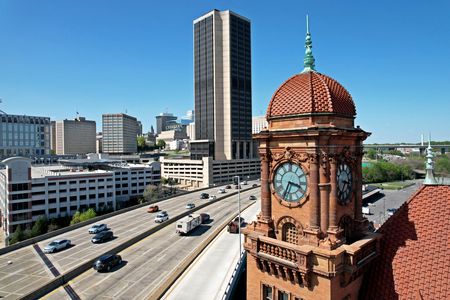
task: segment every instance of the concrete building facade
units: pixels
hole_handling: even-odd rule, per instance
[[[195,139],[190,146],[192,159],[201,159],[208,156],[218,160],[253,158],[251,143],[251,113],[252,109],[251,62],[250,21],[246,18],[230,11],[223,11],[213,10],[194,21],[194,76],[195,110]]]
[[[156,116],[156,133],[159,134],[163,131],[164,131],[168,130],[166,129],[167,125],[174,123],[176,123],[177,117],[175,116],[171,113],[160,113],[160,115]]]
[[[102,149],[103,153],[118,154],[124,154],[135,153],[137,150],[137,141],[138,123],[136,118],[122,113],[117,114],[104,114],[102,117],[102,123],[103,145]]]
[[[46,117],[41,117],[21,115],[0,114],[0,158],[3,158],[15,156],[25,156],[29,157],[39,155],[49,155],[51,147],[51,131],[50,118]]]
[[[160,165],[157,161],[149,164],[106,163],[101,162],[98,167],[92,167],[92,160],[68,160],[76,165],[31,166],[31,159],[20,157],[13,157],[1,161],[5,168],[0,171],[0,219],[2,223],[2,228],[7,236],[15,231],[18,224],[25,228],[31,228],[32,224],[41,216],[45,216],[50,219],[62,216],[71,216],[77,211],[82,211],[89,208],[95,208],[110,207],[115,209],[118,203],[143,194],[146,184],[160,184]],[[83,167],[83,163],[87,163],[90,167]]]
[[[53,146],[52,150],[58,155],[96,153],[96,122],[87,120],[83,117],[78,117],[73,120],[64,120],[52,122],[52,133],[54,134],[52,137]]]

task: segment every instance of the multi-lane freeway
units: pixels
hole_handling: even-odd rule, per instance
[[[92,236],[87,232],[91,225],[76,229],[48,240],[0,256],[0,297],[7,299],[17,299],[30,292],[38,289],[44,284],[50,281],[56,276],[64,273],[108,251],[155,226],[154,215],[146,212],[146,206],[103,220],[114,233],[115,239],[102,244],[92,244],[90,240]],[[171,224],[140,242],[125,250],[122,257],[125,261],[119,269],[99,279],[90,276],[90,270],[75,279],[75,294],[80,293],[82,299],[95,297],[106,293],[115,295],[109,290],[128,290],[127,286],[130,285],[129,291],[135,290],[139,283],[146,285],[153,277],[157,281],[164,277],[165,272],[170,272],[170,260],[176,265],[177,259],[192,250],[194,236],[181,237],[175,236],[174,225]],[[206,236],[209,230],[231,215],[236,209],[236,196],[215,202],[201,211],[209,212],[214,220],[207,226],[201,226],[205,233],[197,232],[198,240]],[[209,200],[199,200],[199,192],[183,195],[158,203],[160,209],[168,211],[170,217],[184,213],[186,203],[192,202],[198,206]],[[44,254],[40,251],[51,241],[62,238],[71,239],[73,246],[68,249],[52,254]],[[217,194],[219,186],[201,192],[216,194],[221,199],[236,190],[230,190],[225,194]],[[116,282],[111,284],[110,280],[118,276],[125,271],[126,280],[120,280],[120,285]],[[55,299],[69,298],[67,292],[59,294],[55,292],[49,296]],[[260,191],[256,189],[249,192],[242,192],[242,199],[247,199],[250,194],[255,194]],[[186,246],[172,253],[169,249],[179,249],[173,246],[181,245],[183,241],[187,241]],[[151,268],[155,262],[167,262],[158,269]],[[248,185],[244,186],[244,190],[250,188],[253,182]],[[124,298],[131,292],[125,292]],[[150,263],[145,267],[145,260]],[[92,276],[99,276],[95,272]],[[105,289],[101,283],[106,284]]]

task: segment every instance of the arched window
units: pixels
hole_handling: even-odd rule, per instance
[[[288,222],[282,225],[282,240],[293,244],[298,244],[298,231],[296,227],[293,223]]]

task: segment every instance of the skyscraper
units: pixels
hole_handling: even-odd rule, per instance
[[[96,153],[96,125],[95,121],[90,121],[78,116],[73,120],[67,120],[53,121],[52,124],[52,129],[54,145],[52,147],[56,154],[64,155],[65,154],[79,154]]]
[[[212,157],[216,160],[243,159],[253,157],[252,144],[252,128],[251,59],[250,20],[230,11],[223,11],[213,10],[194,21],[194,54],[195,134],[196,140],[191,142],[191,159],[199,159],[206,157]]]

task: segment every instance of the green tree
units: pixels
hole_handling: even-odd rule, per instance
[[[138,151],[145,151],[146,149],[146,141],[144,136],[138,136],[137,139],[137,143]]]
[[[166,145],[165,141],[161,139],[159,139],[158,141],[157,139],[156,146],[161,149],[165,147]]]
[[[145,189],[143,195],[143,197],[147,203],[155,199],[159,198],[160,194],[160,190],[158,186],[154,185],[147,185]]]
[[[372,148],[367,151],[367,156],[368,158],[373,160],[376,159],[377,153],[375,149]]]
[[[48,228],[48,221],[46,217],[44,216],[42,216],[38,218],[38,219],[34,224],[31,230],[31,234],[30,232],[31,237],[33,237],[38,236],[47,232]]]
[[[73,225],[78,223],[82,221],[80,219],[81,213],[78,211],[76,211],[72,218],[71,223],[70,221],[70,225]]]
[[[82,213],[81,212],[80,219],[81,222],[86,221],[95,217],[96,217],[96,213],[94,209],[93,208],[89,208],[88,210]]]
[[[450,173],[450,160],[448,156],[446,155],[442,155],[436,159],[435,167],[435,171],[438,173],[444,174],[445,175],[449,175]]]
[[[20,225],[18,225],[15,231],[10,237],[9,244],[11,245],[21,241],[25,239],[25,235]]]

